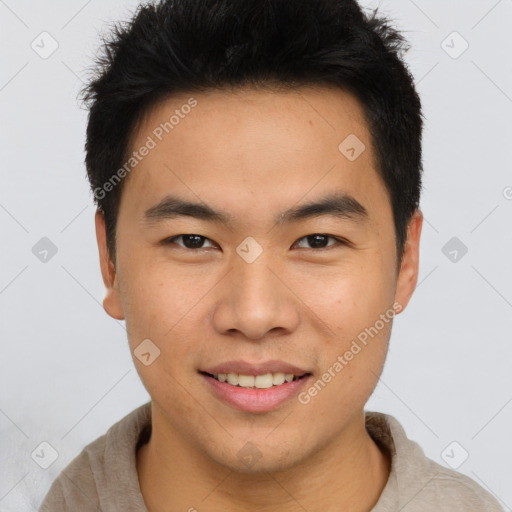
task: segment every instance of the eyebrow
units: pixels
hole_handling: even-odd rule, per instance
[[[314,201],[296,206],[278,214],[274,220],[277,225],[287,224],[311,218],[317,218],[323,216],[329,216],[341,219],[347,219],[360,221],[368,219],[369,215],[367,209],[353,197],[343,192],[335,192],[326,195]],[[222,211],[214,209],[204,203],[197,203],[182,199],[176,196],[168,195],[155,205],[146,210],[144,214],[144,223],[153,224],[182,216],[186,216],[210,222],[231,226],[234,220],[234,216]]]

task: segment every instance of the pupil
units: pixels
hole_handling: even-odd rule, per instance
[[[326,235],[317,234],[316,235],[312,235],[308,236],[308,243],[314,248],[320,248],[325,246],[324,242],[326,241]],[[320,238],[320,244],[319,242],[318,244],[319,240]]]
[[[187,248],[199,248],[202,246],[203,238],[202,236],[198,235],[188,235],[184,237],[184,243]],[[191,243],[189,242],[193,239],[195,240],[191,242]]]

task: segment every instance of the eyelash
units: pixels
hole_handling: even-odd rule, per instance
[[[316,251],[324,251],[328,249],[332,248],[336,246],[348,246],[349,242],[341,238],[331,235],[323,233],[314,233],[303,237],[297,240],[299,241],[306,240],[310,237],[319,236],[334,240],[338,243],[321,248],[312,248],[309,250]],[[165,245],[168,245],[175,242],[174,241],[180,238],[190,236],[198,237],[204,240],[211,240],[205,236],[189,233],[191,234],[185,234],[179,235],[165,239],[162,243]],[[211,247],[187,248],[189,247],[180,246],[180,248],[191,251],[198,251],[210,248]]]

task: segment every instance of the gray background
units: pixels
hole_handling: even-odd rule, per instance
[[[1,363],[0,432],[1,444],[0,511],[35,511],[53,479],[81,449],[132,409],[148,400],[131,360],[123,324],[108,317],[101,307],[104,291],[99,268],[93,221],[94,209],[85,176],[83,147],[86,115],[75,100],[99,42],[99,36],[114,19],[126,19],[137,2],[113,0],[23,2],[0,0],[1,45],[0,50],[1,165],[0,216],[3,240],[0,267]],[[387,362],[380,382],[366,408],[393,414],[432,459],[446,466],[453,465],[493,493],[510,512],[512,505],[512,335],[512,177],[510,157],[512,138],[512,0],[415,0],[381,0],[382,12],[392,16],[413,46],[407,57],[423,102],[426,121],[424,140],[424,189],[421,207],[425,215],[418,288],[406,311],[396,319]],[[32,249],[45,236],[59,250],[41,262]],[[48,470],[38,465],[50,462],[51,450],[40,442],[48,442],[59,454]],[[376,7],[380,2],[364,1],[363,6]],[[50,51],[55,40],[59,47],[48,57]],[[442,249],[455,236],[455,245]],[[469,250],[464,256],[461,243]]]

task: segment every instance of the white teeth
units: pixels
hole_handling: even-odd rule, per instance
[[[254,387],[255,377],[253,376],[243,375],[239,375],[238,378],[238,385],[245,388]]]
[[[272,375],[274,376],[273,377],[272,381],[273,385],[279,385],[284,383],[285,381],[285,374],[283,373],[276,373]]]
[[[268,373],[268,374],[256,376],[255,381],[255,387],[260,389],[264,389],[272,387],[273,383],[273,377],[271,373]]]
[[[227,373],[227,382],[232,385],[236,385],[238,384],[239,376],[238,374],[229,373],[228,375]]]
[[[238,386],[246,388],[251,388],[266,389],[275,386],[281,385],[287,382],[291,382],[295,379],[299,379],[292,374],[285,374],[281,372],[271,373],[255,376],[231,373],[226,374],[222,373],[215,375],[214,377],[221,382],[226,382],[234,386]]]

